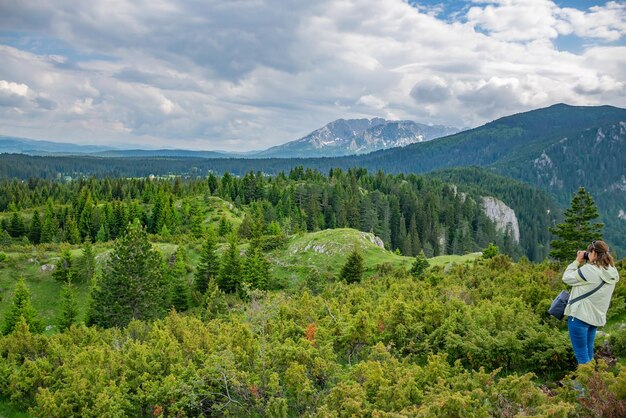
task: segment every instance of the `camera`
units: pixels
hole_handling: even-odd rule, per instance
[[[586,250],[584,253],[583,259],[584,258],[585,261],[589,261],[589,254]]]

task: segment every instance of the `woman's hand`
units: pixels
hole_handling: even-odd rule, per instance
[[[585,251],[579,251],[581,250],[577,251],[576,261],[580,264],[582,264],[584,261],[584,257]]]

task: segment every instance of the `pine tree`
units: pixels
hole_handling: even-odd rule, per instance
[[[201,252],[200,261],[198,265],[195,277],[195,287],[200,293],[205,294],[208,284],[211,279],[216,279],[220,270],[220,262],[216,250],[216,238],[214,233],[211,229],[208,234],[207,238]]]
[[[38,333],[42,332],[44,327],[39,315],[31,304],[30,297],[30,292],[23,278],[21,278],[17,283],[11,304],[5,315],[5,320],[2,329],[2,334],[5,335],[11,333],[19,322],[21,317],[27,323],[31,332]]]
[[[78,228],[80,236],[79,240],[75,243],[81,242],[86,236],[93,236],[98,232],[93,230],[94,229],[93,224],[92,225],[95,206],[90,196],[89,196],[85,203],[81,213],[80,214],[78,224]]]
[[[268,289],[270,280],[270,264],[263,255],[260,240],[255,238],[250,244],[243,265],[242,278],[243,282],[248,283],[252,288],[266,290]]]
[[[92,291],[89,315],[89,323],[106,327],[125,326],[133,319],[149,320],[163,316],[167,305],[168,287],[163,275],[161,254],[153,250],[146,231],[137,219],[128,228],[125,234],[116,240],[108,263],[97,285]]]
[[[202,315],[204,320],[211,320],[217,318],[228,311],[228,307],[224,293],[219,288],[215,278],[211,278],[207,286],[206,292],[204,294],[204,300],[202,306]]]
[[[411,275],[416,278],[422,278],[425,269],[429,267],[429,263],[427,259],[423,250],[416,256],[410,271]]]
[[[601,239],[601,231],[603,227],[602,223],[592,223],[599,215],[598,211],[592,198],[582,186],[574,195],[571,204],[570,208],[566,209],[564,222],[556,225],[554,228],[549,228],[550,232],[559,238],[550,242],[551,249],[550,254],[551,257],[561,262],[572,260],[576,257],[577,250],[585,249],[593,240]]]
[[[171,291],[171,306],[175,308],[179,312],[183,312],[189,309],[189,289],[186,283],[186,272],[187,274],[183,247],[179,246],[176,252],[174,262],[169,271]]]
[[[348,284],[358,282],[360,282],[363,276],[364,270],[363,258],[360,252],[355,248],[348,257],[348,258],[345,264],[342,268],[340,274],[340,279],[345,280]]]
[[[408,234],[411,239],[411,255],[417,256],[421,249],[421,245],[417,228],[416,218],[414,214],[411,218]]]
[[[60,256],[56,264],[52,274],[52,277],[59,282],[63,283],[67,282],[70,276],[73,262],[71,252],[69,247],[65,243]]]
[[[482,257],[485,259],[489,259],[494,257],[499,254],[499,248],[492,242],[493,243],[489,243],[488,247],[482,250]]]
[[[248,215],[245,215],[243,220],[238,229],[238,235],[240,238],[247,239],[252,237],[253,226],[253,222],[250,215],[246,214]]]
[[[22,236],[25,234],[26,230],[22,217],[18,213],[16,209],[12,214],[9,223],[7,230],[13,238],[17,238]]]
[[[77,244],[81,242],[80,233],[73,216],[69,215],[66,217],[65,228],[65,235],[64,240],[71,244]]]
[[[218,228],[218,233],[219,237],[224,237],[228,235],[232,230],[232,224],[227,220],[225,216],[221,216]]]
[[[39,211],[35,210],[31,222],[29,232],[29,240],[34,244],[39,244],[40,242],[42,227]]]
[[[58,222],[54,214],[51,206],[48,206],[45,214],[41,233],[40,238],[40,243],[46,243],[53,242],[55,238],[58,233]]]
[[[107,227],[103,224],[104,225],[101,225],[96,235],[96,242],[107,242],[109,239],[109,235]]]
[[[194,238],[199,238],[203,236],[204,232],[204,227],[203,223],[204,219],[202,208],[197,204],[190,207],[190,232]]]
[[[89,283],[93,277],[95,273],[96,265],[96,261],[93,246],[89,237],[87,237],[84,244],[82,252],[82,257],[77,261],[78,267],[78,273],[79,282],[85,283]]]
[[[12,239],[8,231],[4,230],[0,230],[0,244],[4,245],[2,246],[7,246],[11,244],[12,240]]]
[[[218,285],[221,290],[227,293],[233,293],[239,291],[241,284],[241,264],[237,239],[237,235],[233,233],[229,239],[229,246],[227,250],[223,255],[222,260],[218,282]]]
[[[59,326],[61,331],[68,329],[71,325],[75,323],[78,316],[78,307],[72,282],[72,275],[70,274],[67,281],[61,290],[61,314],[59,322]]]

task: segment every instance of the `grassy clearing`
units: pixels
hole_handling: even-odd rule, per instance
[[[290,287],[297,284],[312,271],[316,271],[326,278],[337,276],[351,251],[356,248],[362,253],[365,264],[365,277],[376,275],[381,266],[388,265],[394,268],[410,268],[415,258],[398,255],[381,247],[375,242],[375,235],[351,229],[332,229],[291,237],[285,248],[272,251],[267,256],[273,267],[273,273],[279,281],[285,283]],[[480,254],[475,253],[461,256],[456,255],[436,257],[428,260],[433,265],[446,265],[450,263],[462,263],[476,259]]]
[[[374,235],[351,229],[336,229],[303,234],[291,237],[284,248],[271,251],[267,255],[272,265],[272,272],[278,282],[291,289],[297,289],[311,271],[316,271],[323,277],[330,279],[338,275],[348,255],[356,246],[363,255],[366,269],[365,277],[377,275],[381,266],[409,269],[415,258],[398,255],[379,246]],[[15,286],[20,277],[24,277],[31,292],[32,303],[41,316],[50,334],[55,332],[61,308],[60,304],[61,284],[53,279],[51,271],[43,271],[42,266],[55,264],[61,251],[58,246],[47,245],[36,247],[23,247],[23,251],[15,250],[7,253],[8,259],[0,264],[0,318],[4,317],[12,299]],[[186,247],[189,264],[187,280],[191,281],[193,273],[200,260],[200,254],[203,239],[187,240],[182,239],[180,243],[162,242],[152,244],[168,261],[180,244]],[[442,256],[429,259],[431,265],[440,266],[452,263],[462,263],[476,259],[480,253],[475,253],[462,256],[452,255]],[[83,320],[86,314],[89,291],[89,283],[76,283],[76,296],[80,312],[79,319]],[[101,268],[111,250],[112,243],[98,243],[93,246],[99,268]],[[71,251],[74,262],[82,256],[82,247],[76,246]],[[219,252],[223,252],[228,244],[223,242],[218,244]],[[248,244],[242,244],[239,249],[244,252]]]

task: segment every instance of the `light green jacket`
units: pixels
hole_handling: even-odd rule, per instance
[[[598,326],[603,326],[606,322],[606,315],[615,286],[619,279],[619,273],[615,267],[609,266],[607,269],[588,263],[580,265],[576,260],[567,267],[563,277],[563,282],[572,286],[570,294],[570,300],[589,292],[594,289],[603,281],[606,283],[595,293],[579,301],[572,304],[568,304],[565,310],[565,315],[574,317],[591,325]]]

